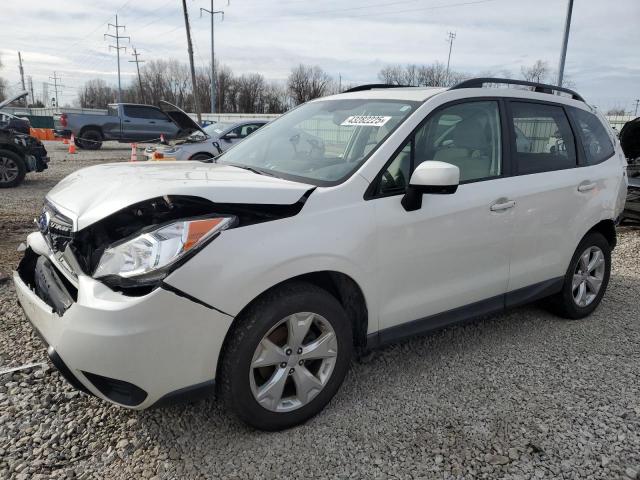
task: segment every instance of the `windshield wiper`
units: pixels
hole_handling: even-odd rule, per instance
[[[246,165],[230,163],[227,163],[227,165],[247,170],[260,175],[270,176],[273,177],[274,175],[272,173]]]

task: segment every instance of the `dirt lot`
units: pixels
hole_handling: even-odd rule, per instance
[[[413,478],[464,479],[487,478],[638,479],[640,466],[640,231],[627,228],[620,230],[609,291],[598,311],[584,321],[562,321],[538,306],[530,306],[388,347],[353,365],[341,391],[324,412],[305,425],[283,432],[270,434],[249,430],[224,412],[214,399],[143,412],[129,411],[73,391],[51,367],[37,368],[0,376],[0,478],[156,478]],[[99,162],[128,159],[129,149],[109,145],[101,151],[68,156],[61,144],[49,144],[53,159],[50,169],[42,174],[29,174],[26,183],[17,189],[0,191],[0,271],[9,273],[20,257],[14,248],[32,228],[46,191],[69,172]],[[0,368],[47,360],[44,350],[18,306],[11,283],[0,284]]]

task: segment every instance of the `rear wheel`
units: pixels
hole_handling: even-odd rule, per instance
[[[75,139],[75,143],[79,148],[89,150],[97,150],[101,148],[103,139],[102,134],[99,130],[95,129],[88,129],[81,132],[80,137]]]
[[[23,159],[15,153],[8,150],[0,150],[0,188],[7,188],[14,187],[22,183],[26,173],[26,166]]]
[[[301,282],[284,285],[266,294],[252,305],[237,321],[226,346],[219,376],[219,392],[223,402],[242,420],[253,427],[266,430],[280,430],[302,423],[322,410],[335,394],[342,383],[348,369],[352,351],[352,336],[350,323],[340,303],[326,291],[311,284]]]
[[[588,316],[597,308],[607,288],[610,276],[611,262],[611,246],[603,235],[598,232],[591,232],[581,241],[575,252],[565,276],[562,291],[550,299],[552,308],[556,313],[565,318],[578,319]]]

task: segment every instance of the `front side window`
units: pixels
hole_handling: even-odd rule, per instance
[[[570,125],[562,107],[542,104],[522,102],[510,102],[515,136],[514,156],[518,174],[528,174],[572,168],[577,166],[574,139]]]
[[[435,112],[412,136],[383,171],[380,177],[377,190],[378,196],[404,192],[409,183],[410,175],[415,167],[425,161],[432,160],[445,162],[458,166],[460,170],[460,182],[469,182],[498,177],[502,174],[501,129],[499,107],[497,101],[470,101],[449,106]]]
[[[263,173],[322,186],[336,184],[350,176],[389,135],[419,106],[418,102],[398,100],[341,99],[315,101],[301,106],[256,131],[245,140],[219,157],[217,162],[248,167]]]
[[[570,114],[578,129],[578,133],[582,143],[586,157],[587,165],[594,165],[602,162],[614,155],[614,147],[608,134],[601,122],[594,114],[578,108],[569,108]]]

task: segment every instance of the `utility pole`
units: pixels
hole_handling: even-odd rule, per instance
[[[446,79],[448,82],[449,76],[450,66],[450,62],[452,50],[452,46],[453,42],[456,37],[456,33],[454,32],[448,32],[448,37],[447,41],[449,42],[449,49],[447,65],[446,72]]]
[[[31,103],[34,104],[35,102],[34,89],[33,84],[33,80],[32,76],[27,76],[27,81],[28,89],[30,93],[31,97]]]
[[[215,103],[216,99],[216,86],[215,65],[214,32],[214,18],[216,14],[220,14],[222,17],[222,22],[224,19],[224,10],[214,11],[214,0],[210,0],[211,9],[209,10],[205,8],[200,8],[200,15],[202,18],[202,11],[206,12],[210,14],[211,26],[211,95],[210,93],[211,101],[211,113],[215,113],[216,111]],[[229,6],[230,0],[227,1],[227,6]],[[185,14],[186,16],[186,9]]]
[[[50,85],[54,87],[55,93],[55,104],[56,102],[55,108],[59,107],[58,90],[59,88],[63,88],[65,86],[58,83],[60,79],[59,75],[58,77],[56,71],[54,71],[54,73],[53,77],[49,77],[50,80],[53,80],[53,84],[49,83],[48,85]]]
[[[48,85],[50,85],[46,82],[43,82],[42,85],[42,94],[43,96],[42,101],[45,107],[47,107],[49,103],[48,92]]]
[[[573,5],[573,0],[568,0],[567,12],[566,16],[564,32],[560,58],[558,70],[558,86],[562,88],[567,48],[569,36]]]
[[[201,124],[202,120],[201,111],[197,96],[197,87],[194,64],[192,43],[187,9],[186,0],[182,0],[183,9],[185,24],[187,38],[188,48],[188,53],[190,65],[190,69],[192,82],[192,87],[194,106],[195,112],[197,116],[198,123]]]
[[[115,24],[108,23],[108,27],[115,27],[115,35],[107,33],[104,34],[104,37],[110,37],[116,40],[116,46],[109,45],[109,49],[114,48],[117,52],[117,61],[118,83],[118,103],[122,103],[121,90],[121,83],[120,60],[120,49],[124,49],[126,53],[126,47],[120,47],[119,43],[120,39],[127,39],[129,42],[131,37],[119,35],[120,28],[121,29],[125,30],[126,26],[118,24],[118,17],[116,13],[115,18]]]
[[[139,84],[140,92],[142,103],[146,103],[140,74],[139,63],[144,63],[144,60],[139,60],[138,57],[141,54],[137,52],[137,51],[135,47],[133,47],[133,51],[132,56],[134,56],[135,60],[129,60],[130,63],[136,63],[137,72]]]
[[[636,103],[635,106],[635,111],[634,116],[636,116],[637,118],[639,103],[640,105],[640,99],[636,99],[635,102]]]
[[[19,66],[19,70],[21,79],[22,91],[26,90],[24,74],[24,70],[23,68],[21,54],[19,50],[18,52]],[[28,106],[28,100],[24,98],[23,102],[24,100],[25,107]]]

